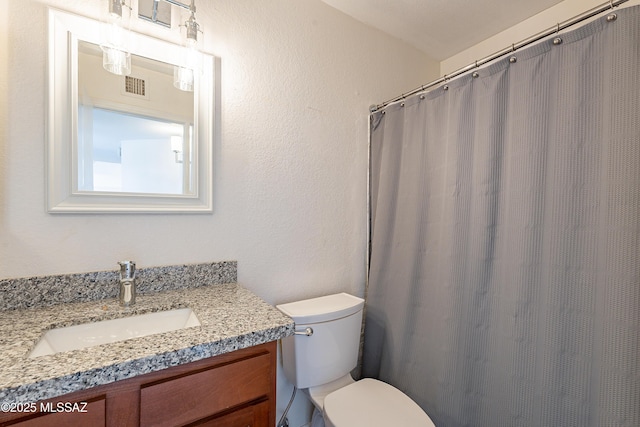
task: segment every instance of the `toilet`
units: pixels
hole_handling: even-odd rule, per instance
[[[385,427],[392,426],[415,427],[435,427],[428,415],[412,400],[398,389],[384,382],[369,378],[356,381],[349,374],[357,365],[364,300],[346,293],[340,293],[276,306],[279,310],[293,319],[295,323],[295,335],[282,339],[282,358],[284,374],[290,382],[307,394],[315,407],[311,427]]]

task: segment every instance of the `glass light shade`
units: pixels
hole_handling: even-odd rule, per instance
[[[178,89],[184,91],[192,92],[194,89],[194,70],[187,68],[178,66],[174,66],[174,80],[173,85]]]
[[[191,45],[187,44],[185,55],[185,59],[186,67],[195,71],[196,72],[201,72],[202,68],[202,57],[201,53],[197,50],[196,45]]]
[[[103,65],[104,69],[117,75],[129,75],[131,71],[131,59],[129,49],[129,44],[130,32],[128,27],[130,22],[129,16],[130,8],[124,7],[120,0],[109,0],[109,12],[106,17],[101,26],[101,41],[100,46],[103,52]]]
[[[131,56],[129,52],[110,47],[102,46],[103,54],[103,68],[112,73],[118,75],[129,75],[131,72]]]

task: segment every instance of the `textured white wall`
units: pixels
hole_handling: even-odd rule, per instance
[[[46,5],[97,18],[103,2],[76,0],[3,0],[0,7],[3,16],[0,84],[7,88],[0,93],[3,124],[0,179],[0,278],[115,269],[117,259],[131,258],[142,266],[238,259],[240,281],[272,303],[345,289],[359,294],[363,287],[366,220],[367,108],[437,75],[438,65],[409,46],[353,20],[317,0],[223,0],[198,2],[198,19],[204,27],[204,49],[222,57],[222,103],[220,137],[215,146],[214,214],[210,215],[49,215],[45,210],[46,23]],[[180,35],[146,23],[136,23],[138,30],[177,42]]]
[[[439,65],[411,47],[339,13],[318,0],[198,0],[198,17],[205,33],[201,38],[206,50],[222,57],[222,105],[219,137],[214,150],[214,214],[208,215],[52,215],[45,213],[46,21],[47,6],[97,18],[105,2],[94,0],[0,0],[0,278],[18,277],[116,269],[116,260],[133,259],[142,267],[170,264],[239,260],[239,281],[272,304],[341,291],[362,294],[365,280],[367,143],[368,108],[437,76]],[[179,34],[145,23],[136,23],[138,31],[179,42]],[[306,410],[298,400],[290,420],[293,427],[303,424]],[[280,376],[278,407],[286,405],[290,389]]]

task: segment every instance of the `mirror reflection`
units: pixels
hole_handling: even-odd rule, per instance
[[[177,195],[194,195],[195,182],[194,115],[194,93],[178,90],[173,85],[174,65],[135,55],[131,57],[131,73],[127,76],[118,76],[104,70],[102,64],[102,52],[99,46],[85,41],[78,41],[78,78],[77,145],[73,155],[76,170],[74,188],[79,192],[135,193]]]
[[[177,89],[174,85],[174,68],[184,66],[185,47],[133,32],[129,34],[131,71],[125,76],[112,74],[102,67],[101,26],[96,20],[49,9],[49,28],[47,167],[47,212],[54,214],[82,213],[210,213],[213,209],[213,148],[216,124],[219,120],[220,59],[198,51],[198,59],[202,66],[194,75],[193,86],[183,87],[192,93]]]

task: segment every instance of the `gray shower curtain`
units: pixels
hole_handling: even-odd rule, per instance
[[[640,426],[640,6],[617,11],[617,20],[608,22],[604,16],[571,32],[559,34],[562,44],[544,41],[478,71],[479,77],[463,76],[434,91],[392,105],[371,115],[371,250],[363,363],[363,375],[379,378],[403,390],[429,414],[438,427],[495,426]]]

